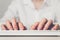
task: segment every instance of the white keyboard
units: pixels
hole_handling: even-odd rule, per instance
[[[43,30],[45,31],[40,30],[42,31],[38,30],[33,30],[35,31],[31,30],[23,30],[25,31],[21,30],[19,31],[0,31],[0,37],[1,37],[5,36],[3,37],[8,36],[14,37],[12,36],[17,37],[42,37],[47,36],[54,37],[52,36],[56,37],[54,36],[60,36],[60,31],[59,30],[57,31],[51,31],[47,30],[49,31],[45,30],[47,31]]]

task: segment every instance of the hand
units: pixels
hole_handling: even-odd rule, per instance
[[[48,20],[45,18],[44,18],[39,22],[37,22],[31,26],[31,30],[56,30],[60,27],[59,26],[58,24],[53,24],[53,21],[52,20]]]
[[[18,23],[14,17],[11,21],[12,21],[11,23],[8,19],[6,22],[6,24],[2,24],[2,30],[25,30],[25,26],[19,21]]]

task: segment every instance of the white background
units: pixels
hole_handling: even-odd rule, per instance
[[[7,10],[8,6],[11,2],[11,0],[0,0],[0,18],[1,18],[6,10]]]

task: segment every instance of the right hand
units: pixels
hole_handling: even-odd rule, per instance
[[[20,21],[18,23],[15,18],[14,18],[10,21],[10,20],[8,20],[6,21],[6,24],[3,24],[1,25],[2,26],[2,30],[25,30],[26,29],[25,26]],[[11,21],[12,21],[12,22]]]

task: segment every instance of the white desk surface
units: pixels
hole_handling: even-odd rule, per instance
[[[60,37],[0,37],[0,40],[60,40]]]

